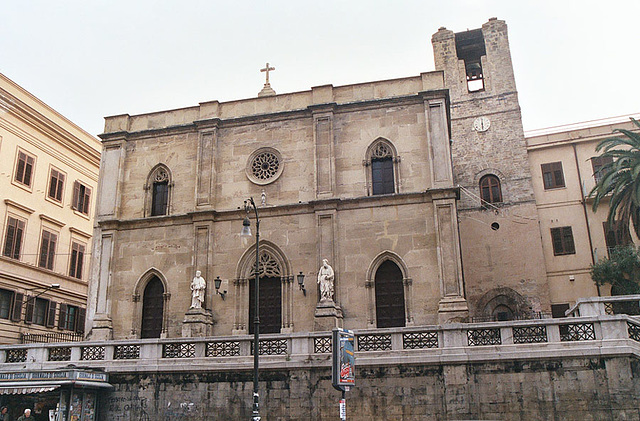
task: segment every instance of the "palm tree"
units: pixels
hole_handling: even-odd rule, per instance
[[[602,200],[610,196],[609,211],[607,222],[611,227],[616,220],[627,225],[631,222],[637,235],[640,236],[640,133],[624,129],[617,129],[613,132],[623,133],[623,137],[608,138],[600,142],[596,149],[596,153],[602,151],[601,157],[612,157],[612,162],[604,165],[600,171],[601,176],[589,195],[594,198],[593,210],[596,211]],[[632,122],[640,129],[640,122],[632,118]]]

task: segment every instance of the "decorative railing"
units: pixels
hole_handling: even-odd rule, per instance
[[[576,317],[582,317],[606,315],[611,315],[624,314],[632,316],[636,316],[640,315],[640,295],[629,295],[602,297],[592,297],[579,299],[575,305],[566,312],[567,316]]]
[[[259,355],[284,355],[288,354],[288,344],[286,339],[265,339],[259,341],[258,349]],[[251,355],[253,355],[253,341],[251,341]]]
[[[468,346],[498,345],[500,345],[502,342],[499,328],[490,328],[488,329],[471,329],[467,330],[467,340]]]
[[[105,356],[106,346],[90,346],[86,347],[81,347],[81,360],[90,361],[101,360],[105,360]]]
[[[568,318],[469,324],[454,323],[438,326],[414,326],[402,328],[356,330],[355,350],[359,361],[375,364],[385,357],[420,359],[437,362],[445,358],[455,358],[463,360],[497,358],[503,354],[493,351],[502,349],[513,358],[528,358],[533,349],[539,355],[544,354],[552,358],[572,348],[572,343],[583,343],[575,348],[577,353],[584,353],[585,346],[593,346],[595,350],[607,346],[615,346],[619,349],[632,349],[640,356],[640,319],[625,315],[605,315],[595,317]],[[90,367],[106,367],[130,370],[142,363],[154,367],[181,364],[186,369],[191,366],[217,370],[221,370],[229,366],[212,362],[231,362],[237,367],[250,367],[253,360],[253,335],[220,337],[71,342],[67,343],[10,345],[0,346],[0,372],[3,367],[19,370],[31,364],[47,367],[59,367],[61,362]],[[325,365],[332,350],[331,332],[309,332],[311,333],[271,334],[261,336],[259,344],[260,355],[265,356],[264,365],[296,361],[303,365],[315,361]]]
[[[535,343],[543,343],[548,341],[546,326],[524,326],[520,327],[513,327],[513,340],[514,344]]]
[[[73,342],[83,341],[83,335],[75,333],[63,332],[51,332],[49,333],[21,333],[21,343],[25,344],[34,343],[50,343]]]
[[[426,332],[408,333],[403,333],[403,349],[419,349],[438,348],[438,333],[435,331],[430,331]]]
[[[640,302],[636,300],[636,301],[609,302],[604,302],[605,309],[605,313],[609,315],[620,314],[634,315],[635,316],[640,315]]]
[[[572,324],[564,324],[559,326],[560,333],[561,337],[561,341],[579,341],[594,340],[596,339],[594,327],[593,323],[574,323]]]
[[[141,345],[116,345],[114,349],[114,359],[118,360],[139,359],[140,357]]]
[[[357,351],[387,351],[392,349],[392,338],[390,334],[362,334],[357,336]]]
[[[8,363],[17,363],[26,362],[27,360],[27,349],[8,349],[4,352],[6,353],[5,360]]]
[[[640,325],[634,323],[628,322],[627,321],[627,326],[629,338],[635,341],[640,342]]]
[[[314,353],[321,354],[332,353],[332,339],[330,335],[325,337],[314,337]]]
[[[71,347],[54,347],[49,348],[49,352],[48,361],[71,361]]]
[[[167,343],[163,345],[163,358],[194,358],[196,354],[195,349],[195,343]]]
[[[212,342],[208,342],[206,345],[206,357],[221,357],[240,356],[240,341],[216,341]]]
[[[472,318],[472,322],[475,323],[493,322],[502,321],[532,320],[547,319],[552,318],[552,314],[547,312],[543,312],[539,311],[539,312],[520,313],[512,315],[509,319],[505,320],[501,320],[498,316],[476,316]]]

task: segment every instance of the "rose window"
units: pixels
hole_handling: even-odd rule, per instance
[[[279,152],[271,148],[263,148],[253,153],[249,160],[247,168],[247,175],[252,182],[263,185],[275,181],[281,173],[283,168],[283,163]]]

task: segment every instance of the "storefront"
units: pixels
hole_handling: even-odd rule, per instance
[[[9,419],[14,420],[23,413],[26,408],[31,409],[33,421],[93,421],[97,420],[98,401],[101,390],[108,390],[112,388],[108,381],[108,375],[102,372],[74,369],[62,369],[47,371],[0,373],[0,404],[9,408]]]

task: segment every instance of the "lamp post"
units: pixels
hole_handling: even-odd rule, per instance
[[[255,291],[254,295],[255,299],[254,322],[254,338],[253,349],[254,363],[253,396],[253,400],[252,421],[260,421],[259,408],[258,379],[259,375],[259,284],[259,275],[260,271],[259,264],[259,226],[260,222],[257,208],[252,197],[244,201],[245,217],[243,221],[243,226],[240,236],[246,238],[251,237],[249,214],[252,208],[254,212],[256,220],[256,240],[255,244],[256,252],[255,277],[255,281],[254,285]]]

